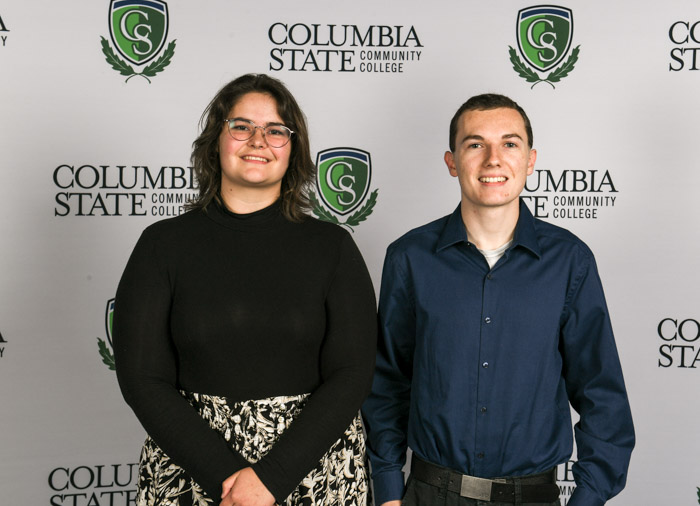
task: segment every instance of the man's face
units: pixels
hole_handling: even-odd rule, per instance
[[[454,152],[445,152],[445,161],[452,176],[458,178],[461,189],[463,206],[471,207],[474,211],[489,208],[505,207],[518,209],[518,197],[524,188],[527,176],[533,173],[536,156],[536,151],[529,148],[524,121],[518,111],[508,108],[498,108],[489,110],[473,110],[465,112],[459,119]]]

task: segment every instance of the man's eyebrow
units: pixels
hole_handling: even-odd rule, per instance
[[[467,134],[462,140],[461,142],[464,142],[468,140],[476,140],[483,141],[484,137],[480,135],[476,134]],[[515,133],[511,133],[507,134],[503,134],[502,139],[518,138],[522,141],[523,139],[519,134]]]

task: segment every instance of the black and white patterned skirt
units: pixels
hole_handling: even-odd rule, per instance
[[[258,400],[229,403],[222,397],[182,392],[182,394],[214,430],[218,431],[233,448],[251,463],[255,463],[267,453],[280,436],[291,424],[303,407],[309,394],[294,396],[274,397]],[[362,506],[369,504],[369,487],[365,441],[359,413],[343,435],[320,460],[318,464],[302,481],[282,504],[286,506],[302,505],[307,506],[333,505]],[[208,496],[203,490],[183,469],[178,466],[148,436],[141,452],[137,490],[137,506],[210,506],[219,503]]]

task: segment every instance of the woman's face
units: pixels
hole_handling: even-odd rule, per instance
[[[236,140],[228,133],[228,125],[224,122],[219,138],[219,153],[222,176],[221,187],[222,196],[225,200],[229,197],[243,198],[250,196],[276,199],[280,195],[281,181],[288,167],[293,141],[289,141],[285,146],[277,148],[268,145],[261,129],[256,129],[252,138],[242,141]],[[252,91],[242,96],[228,114],[227,119],[240,118],[251,121],[256,125],[263,127],[271,123],[285,125],[278,113],[276,101],[269,95]]]

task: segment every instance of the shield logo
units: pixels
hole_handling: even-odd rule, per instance
[[[371,161],[369,152],[353,148],[332,148],[318,152],[317,158],[317,186],[323,202],[331,209],[341,215],[348,214],[358,207],[366,196],[369,189],[371,174]]]
[[[114,305],[115,299],[111,299],[107,302],[105,316],[106,335],[110,345],[113,349],[112,334],[113,323]]]
[[[528,63],[537,70],[546,71],[554,67],[564,58],[570,47],[573,35],[573,15],[570,9],[558,6],[546,5],[539,5],[520,10],[518,14],[516,30],[518,43],[521,54]]]
[[[165,43],[168,29],[168,13],[167,4],[160,0],[111,0],[110,5],[109,18],[110,34],[114,45],[122,56],[127,60],[136,65],[142,65],[154,58],[160,51]]]

